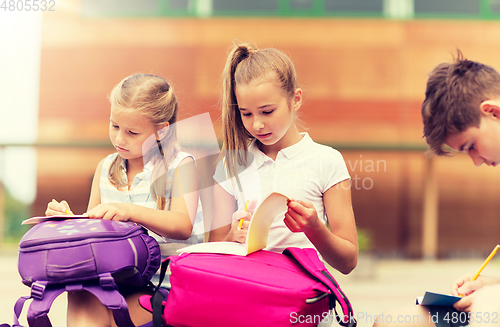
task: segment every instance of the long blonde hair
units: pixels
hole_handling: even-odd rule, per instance
[[[247,84],[253,79],[266,76],[269,72],[274,72],[277,77],[277,81],[280,87],[284,92],[291,105],[294,94],[298,87],[298,83],[295,68],[292,62],[286,54],[274,48],[269,48],[260,50],[251,44],[243,43],[241,44],[235,44],[229,54],[224,68],[222,82],[222,100],[223,146],[223,155],[225,159],[225,167],[229,177],[237,176],[237,166],[245,166],[248,164],[247,153],[249,143],[253,138],[247,131],[242,122],[235,93],[235,86],[238,84]]]
[[[151,191],[153,198],[157,203],[159,209],[165,209],[166,172],[168,171],[168,163],[179,152],[176,129],[176,124],[178,109],[178,103],[171,85],[163,78],[155,75],[145,74],[136,74],[127,77],[114,87],[109,96],[110,103],[115,107],[132,110],[136,113],[148,118],[151,123],[159,128],[168,123],[168,132],[157,143],[159,151],[153,148],[143,155],[153,162],[154,166],[151,178]],[[121,167],[123,163],[121,156],[117,155],[111,165],[108,176],[110,181],[115,187],[120,188],[127,186],[127,183],[121,171]]]

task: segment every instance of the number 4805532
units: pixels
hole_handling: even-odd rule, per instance
[[[0,10],[13,12],[16,11],[55,11],[55,0],[3,0],[0,5]]]

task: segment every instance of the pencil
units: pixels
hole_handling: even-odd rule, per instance
[[[239,231],[242,228],[243,222],[244,219],[242,217],[239,222],[238,229]],[[249,201],[247,201],[244,208],[244,211],[247,211],[248,207]]]
[[[477,279],[481,272],[494,256],[500,247],[500,245],[496,245],[496,246],[490,254],[486,259],[476,274],[475,274],[471,280],[473,281]]]
[[[65,209],[65,213],[69,215],[73,215],[73,213],[72,213],[67,209]],[[52,202],[59,203],[59,202],[54,199],[52,199]]]

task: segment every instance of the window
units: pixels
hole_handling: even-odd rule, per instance
[[[215,15],[227,15],[231,14],[244,15],[260,14],[267,15],[277,15],[278,7],[277,0],[250,0],[252,1],[244,0],[212,0],[212,13]]]
[[[426,15],[437,15],[441,16],[449,14],[454,15],[461,15],[480,16],[480,0],[414,0],[414,8],[415,16],[418,16],[419,14]]]
[[[175,16],[198,17],[225,16],[275,16],[330,17],[335,16],[397,18],[410,19],[414,17],[421,18],[429,17],[438,18],[459,18],[488,19],[495,18],[500,19],[500,0],[81,0],[82,15],[103,16],[161,16],[168,17]]]
[[[325,11],[330,13],[333,12],[342,12],[373,13],[382,14],[384,5],[383,4],[383,0],[325,0]]]
[[[292,11],[295,10],[311,10],[313,7],[313,0],[290,0],[290,8]]]
[[[143,0],[139,1],[131,0],[82,0],[81,5],[82,15],[97,16],[156,16],[159,8],[157,0]]]

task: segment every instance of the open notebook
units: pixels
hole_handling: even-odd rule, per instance
[[[49,220],[60,220],[71,219],[84,218],[88,218],[88,216],[82,215],[55,215],[53,216],[44,216],[34,217],[27,219],[22,222],[22,224],[37,224],[37,223]]]
[[[270,228],[273,221],[277,216],[286,212],[287,208],[287,203],[291,200],[283,194],[275,192],[266,197],[256,209],[250,222],[246,242],[245,244],[234,242],[216,242],[200,243],[184,248],[178,250],[178,252],[199,253],[215,253],[241,255],[243,256],[262,249],[266,247]]]
[[[435,293],[427,291],[423,297],[417,297],[416,302],[417,305],[423,305],[430,306],[434,305],[443,306],[451,306],[456,302],[462,298],[450,295]]]

